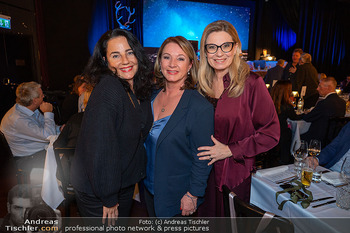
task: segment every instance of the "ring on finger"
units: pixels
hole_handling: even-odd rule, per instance
[[[212,160],[212,158],[210,154],[209,156],[209,160]]]

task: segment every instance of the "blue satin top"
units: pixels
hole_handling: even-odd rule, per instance
[[[172,115],[169,115],[154,122],[152,127],[144,144],[147,154],[147,165],[146,172],[147,176],[144,180],[144,184],[150,193],[154,195],[154,175],[155,169],[154,171],[155,165],[156,147],[158,138],[171,116]],[[152,114],[153,112],[153,100],[151,103],[152,109]]]

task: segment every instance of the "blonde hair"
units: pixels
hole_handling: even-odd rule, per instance
[[[16,102],[21,105],[26,107],[31,105],[33,101],[34,98],[38,98],[40,95],[39,88],[41,88],[41,85],[33,81],[31,82],[25,82],[19,85],[16,90]]]
[[[320,81],[322,79],[327,78],[327,75],[323,73],[318,73],[318,80]]]
[[[219,20],[209,24],[205,29],[202,36],[200,44],[200,65],[198,75],[198,79],[200,91],[210,96],[214,96],[214,93],[212,89],[212,80],[215,75],[215,71],[209,64],[206,55],[205,47],[206,41],[210,33],[216,32],[225,31],[231,36],[233,40],[237,45],[237,49],[233,59],[233,61],[229,68],[229,75],[231,79],[228,89],[228,97],[237,97],[241,95],[244,90],[245,82],[250,72],[250,69],[248,64],[240,58],[241,48],[242,46],[236,30],[232,24],[223,20]]]
[[[312,59],[311,55],[308,53],[303,53],[301,56],[300,60],[304,63],[311,63]]]
[[[91,90],[87,91],[86,91],[83,93],[84,97],[83,104],[85,110],[86,107],[91,94]]]
[[[194,49],[191,43],[185,38],[181,36],[177,36],[175,37],[170,37],[165,40],[162,44],[158,52],[154,67],[154,74],[156,78],[156,81],[158,88],[165,88],[165,78],[162,73],[161,71],[161,67],[160,63],[162,54],[164,49],[166,45],[170,43],[174,43],[178,45],[184,52],[189,58],[190,62],[192,65],[191,69],[190,69],[188,77],[185,80],[184,86],[180,89],[194,89],[197,81],[197,79],[198,63],[196,54]]]

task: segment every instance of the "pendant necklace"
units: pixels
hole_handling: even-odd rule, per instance
[[[161,111],[161,112],[165,112],[165,107],[168,105],[163,103],[167,101],[164,101],[164,97],[165,98],[167,97],[165,96],[164,95],[163,100],[162,103],[163,101]]]

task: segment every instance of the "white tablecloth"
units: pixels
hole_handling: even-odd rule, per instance
[[[290,125],[291,125],[292,137],[292,141],[290,151],[292,155],[293,153],[293,148],[296,143],[296,148],[300,147],[300,141],[301,143],[300,135],[305,133],[308,131],[311,124],[310,122],[307,122],[303,120],[293,121],[288,118],[287,120]]]
[[[53,144],[57,137],[57,135],[53,135],[55,136],[50,136],[50,143],[47,149],[45,164],[44,168],[43,181],[42,190],[41,195],[45,203],[51,207],[52,209],[56,209],[64,199],[64,196],[62,191],[57,181],[56,177],[57,165],[53,148]]]
[[[295,226],[295,232],[305,232],[309,233],[314,232],[318,233],[329,232],[350,232],[350,211],[338,208],[335,203],[326,205],[316,208],[308,207],[307,209],[303,209],[299,203],[295,204],[291,202],[287,202],[284,206],[282,211],[278,209],[278,205],[275,198],[276,192],[282,190],[279,185],[274,183],[263,177],[260,177],[253,175],[251,189],[251,198],[250,202],[255,205],[266,211],[268,211],[283,217],[292,218],[291,220]],[[319,183],[312,183],[309,189],[312,191],[314,199],[331,196],[335,198],[313,203],[310,204],[313,205],[320,204],[331,200],[335,200],[336,194],[336,188],[323,182]],[[289,194],[281,194],[278,198],[279,203],[283,200],[289,199]],[[293,169],[293,165],[290,165],[290,169]]]

